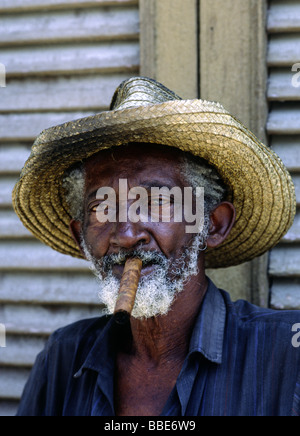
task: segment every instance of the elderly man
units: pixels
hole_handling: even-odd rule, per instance
[[[227,292],[217,289],[205,274],[205,267],[226,267],[250,260],[276,245],[291,225],[295,214],[295,193],[291,179],[279,158],[260,142],[219,104],[199,100],[184,101],[160,84],[146,78],[133,78],[121,84],[114,95],[110,111],[46,130],[38,138],[14,191],[14,207],[23,222],[42,242],[63,253],[88,259],[98,279],[100,300],[107,312],[97,319],[83,320],[55,332],[37,359],[23,394],[18,415],[152,416],[263,415],[300,415],[300,350],[293,345],[293,326],[300,321],[299,312],[277,312],[256,307],[244,301],[232,302]],[[121,325],[114,313],[126,261],[133,258],[141,260],[141,275],[130,318]]]

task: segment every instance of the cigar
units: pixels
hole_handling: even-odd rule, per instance
[[[126,262],[124,268],[123,274],[121,280],[119,292],[115,307],[114,313],[114,317],[115,321],[119,324],[124,324],[128,321],[132,311],[134,304],[142,267],[142,261],[138,258],[129,258]]]

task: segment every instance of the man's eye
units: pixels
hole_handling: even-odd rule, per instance
[[[95,204],[90,205],[88,210],[91,212],[97,212],[97,208],[99,207],[99,203]]]
[[[95,213],[100,213],[106,211],[111,211],[116,209],[116,205],[111,203],[106,202],[108,201],[104,201],[102,202],[98,202],[90,205],[89,207],[89,211]]]
[[[162,206],[167,205],[172,202],[171,201],[169,197],[159,197],[155,198],[151,198],[151,205],[156,206]]]
[[[96,203],[95,203],[89,206],[89,211],[92,212],[97,213],[97,212],[105,210],[108,206],[107,203],[102,203],[98,202]]]

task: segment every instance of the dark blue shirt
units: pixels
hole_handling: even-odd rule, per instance
[[[292,331],[293,325],[300,323],[300,311],[276,311],[259,308],[245,301],[232,302],[228,294],[218,289],[210,282],[197,319],[190,342],[189,352],[175,386],[162,412],[166,416],[217,416],[221,415],[246,416],[300,416],[300,351],[297,340],[296,333]],[[122,332],[110,317],[102,317],[78,322],[55,332],[50,338],[45,348],[39,355],[26,385],[17,415],[114,416],[114,380],[115,360],[118,344],[122,339]]]

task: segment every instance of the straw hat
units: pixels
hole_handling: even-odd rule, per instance
[[[236,222],[227,240],[217,248],[206,251],[206,265],[211,268],[224,267],[240,264],[262,254],[276,245],[290,227],[294,219],[296,208],[295,190],[290,175],[277,155],[264,145],[235,118],[228,113],[220,104],[201,100],[183,100],[162,85],[150,79],[138,77],[123,82],[114,94],[111,109],[93,116],[73,121],[47,129],[40,134],[33,145],[31,154],[22,171],[20,178],[13,191],[13,203],[16,212],[26,227],[39,239],[57,251],[76,257],[82,257],[69,232],[69,222],[71,218],[62,183],[64,173],[72,165],[104,149],[133,142],[154,143],[175,147],[205,159],[216,168],[229,189],[228,201],[233,203],[237,212]]]

